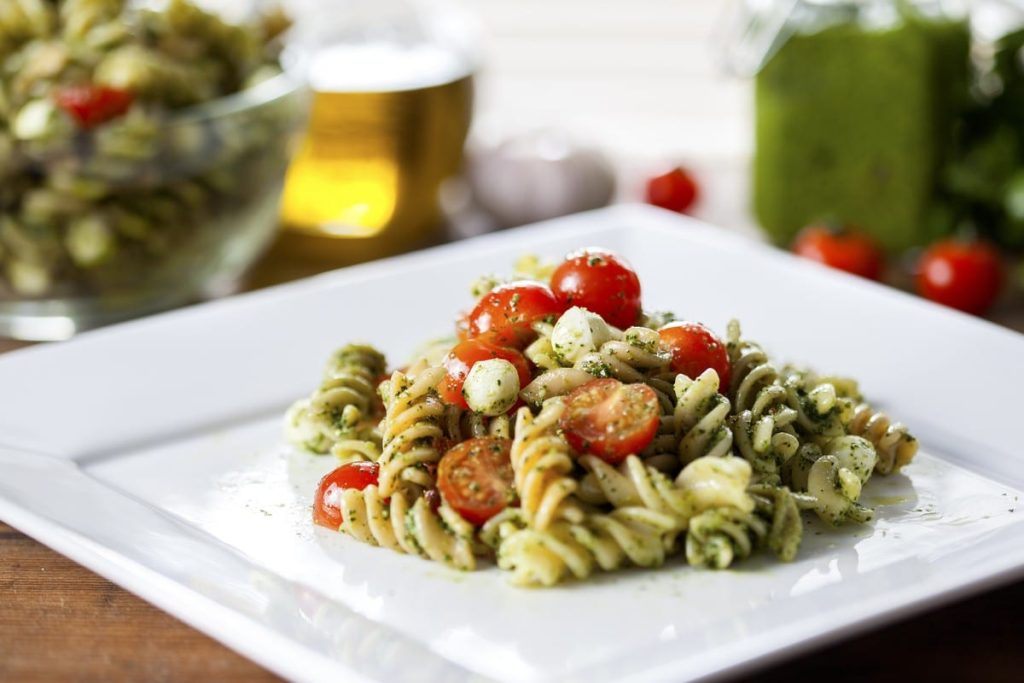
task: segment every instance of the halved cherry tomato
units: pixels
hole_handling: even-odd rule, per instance
[[[521,345],[527,343],[534,335],[532,328],[533,323],[546,318],[556,319],[566,308],[561,306],[548,286],[538,282],[528,281],[519,281],[498,286],[483,296],[469,315],[470,336],[476,337],[488,333],[499,343],[507,345]]]
[[[61,87],[54,92],[53,97],[56,104],[74,118],[81,128],[91,128],[122,115],[130,108],[135,98],[131,91],[111,87],[92,84]]]
[[[646,199],[647,203],[663,208],[681,213],[686,212],[695,202],[699,194],[699,188],[691,174],[681,167],[677,167],[661,175],[656,176],[648,180],[646,188]]]
[[[515,366],[519,377],[520,386],[524,387],[530,382],[531,374],[527,359],[516,349],[498,345],[486,338],[477,338],[464,341],[456,345],[442,363],[448,372],[438,387],[441,399],[450,404],[468,410],[468,405],[462,392],[466,377],[473,365],[479,361],[500,358],[510,362]]]
[[[551,282],[552,290],[564,309],[574,306],[579,306],[599,315],[608,323],[624,329],[636,323],[641,311],[641,287],[637,274],[622,258],[607,250],[592,247],[569,255],[553,273]]]
[[[481,525],[516,500],[513,482],[513,472],[510,460],[511,439],[484,437],[461,442],[443,455],[438,466],[438,488],[443,499],[466,520],[475,525]]]
[[[315,524],[337,530],[342,524],[342,514],[339,506],[340,492],[345,489],[363,490],[368,486],[378,484],[379,466],[375,462],[352,462],[340,466],[323,477],[318,486],[315,496],[313,508],[313,519]]]
[[[560,424],[570,445],[578,452],[592,454],[611,464],[618,464],[631,454],[639,452],[653,440],[659,426],[660,408],[657,396],[653,389],[643,384],[625,384],[615,379],[607,378],[595,380],[579,387],[569,394]]]
[[[702,324],[694,322],[674,322],[662,327],[659,331],[662,346],[672,353],[671,368],[673,372],[682,373],[691,378],[695,378],[708,368],[714,369],[719,377],[721,387],[729,387],[731,371],[726,345],[710,330]]]
[[[987,311],[998,297],[1003,283],[1003,270],[999,255],[994,247],[984,241],[962,241],[954,239],[948,239],[933,244],[922,255],[917,267],[916,282],[918,293],[933,301],[970,313],[980,315]]]
[[[803,229],[793,243],[792,251],[803,257],[849,273],[873,280],[878,280],[881,275],[883,263],[882,252],[871,237],[864,233],[849,229],[834,229],[823,226],[810,226]]]

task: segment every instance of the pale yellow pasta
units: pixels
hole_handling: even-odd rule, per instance
[[[725,456],[720,458],[714,457],[699,458],[685,467],[676,479],[676,485],[689,492],[693,509],[699,512],[718,507],[733,507],[743,511],[751,511],[755,505],[746,491],[751,484],[752,472],[750,465],[744,459],[733,456]]]
[[[882,475],[897,472],[904,466],[911,462],[918,449],[918,442],[902,423],[892,421],[886,414],[875,410],[867,403],[860,403],[855,408],[846,429],[852,434],[864,437],[874,444],[878,456],[875,468]]]
[[[444,503],[436,511],[432,510],[426,499],[420,496],[410,506],[408,494],[398,490],[387,497],[383,497],[377,486],[371,485],[362,490],[345,489],[340,492],[338,505],[343,519],[339,530],[367,544],[376,545],[400,552],[418,555],[463,570],[472,570],[477,566],[473,550],[474,528]]]
[[[520,393],[520,397],[532,406],[537,407],[549,399],[567,394],[579,387],[594,380],[594,376],[583,370],[572,368],[556,368],[541,373],[532,380]]]
[[[437,395],[436,387],[444,376],[443,368],[426,368],[414,377],[396,371],[390,379],[382,384],[382,394],[386,410],[382,430],[383,450],[380,459],[380,495],[389,496],[404,482],[426,487],[433,486],[433,478],[425,466],[439,461],[438,441],[443,434],[442,423],[446,408]]]
[[[629,456],[617,468],[593,456],[581,456],[580,462],[589,473],[581,482],[581,498],[596,503],[607,503],[616,508],[643,507],[673,517],[676,521],[676,531],[684,530],[689,519],[697,509],[695,497],[685,488],[676,484],[659,471],[647,465],[635,455]]]
[[[573,464],[569,446],[559,433],[558,422],[564,410],[564,403],[560,398],[547,400],[536,417],[525,407],[519,410],[516,417],[515,434],[511,449],[511,461],[520,507],[527,525],[539,530],[547,529],[556,519],[568,519],[579,522],[582,513],[571,497],[577,488],[577,482],[571,475]]]
[[[378,460],[381,454],[380,438],[373,440],[347,439],[338,441],[331,447],[330,452],[342,465],[352,462],[369,461],[374,462]]]
[[[511,531],[499,544],[497,554],[498,566],[512,572],[512,582],[523,586],[551,586],[567,578],[585,579],[597,568],[610,572],[629,564],[644,567],[654,567],[663,564],[667,553],[664,538],[677,528],[674,517],[640,507],[618,508],[609,513],[588,513],[581,522],[557,521],[544,531],[528,527]]]
[[[674,428],[678,440],[677,453],[684,465],[704,456],[720,457],[730,453],[734,435],[726,422],[731,408],[729,400],[719,392],[719,379],[716,372],[709,368],[694,380],[680,373],[675,380],[674,390],[676,401],[673,416]]]

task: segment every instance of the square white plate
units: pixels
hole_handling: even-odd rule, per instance
[[[683,680],[751,665],[1024,573],[1024,460],[1019,435],[1024,379],[1024,337],[865,281],[826,270],[702,224],[650,208],[627,206],[576,216],[328,274],[313,279],[98,331],[61,345],[33,348],[0,357],[0,518],[287,677],[306,680],[426,681]],[[400,363],[420,340],[448,332],[454,313],[471,303],[466,286],[480,273],[507,271],[516,255],[531,251],[554,257],[584,245],[602,245],[627,255],[641,275],[648,307],[667,308],[722,330],[728,317],[740,317],[746,333],[779,357],[857,376],[869,396],[913,428],[923,451],[903,475],[874,479],[865,494],[880,513],[874,525],[835,532],[810,524],[798,561],[781,565],[764,556],[723,572],[693,570],[678,560],[657,571],[628,571],[543,591],[513,588],[493,566],[469,575],[365,545],[309,524],[309,504],[316,481],[333,463],[285,447],[280,430],[282,410],[314,386],[329,351],[350,339],[377,343]]]

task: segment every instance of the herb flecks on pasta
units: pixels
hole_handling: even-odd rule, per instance
[[[629,567],[657,568],[677,554],[693,567],[728,569],[761,550],[787,562],[798,557],[806,512],[833,526],[869,523],[873,515],[862,494],[873,476],[896,472],[911,462],[918,445],[905,426],[868,405],[854,380],[773,362],[762,346],[742,336],[738,322],[730,321],[724,341],[703,325],[639,311],[639,280],[625,262],[611,252],[593,249],[573,254],[555,268],[534,257],[522,259],[512,279],[487,275],[473,286],[477,307],[456,319],[457,336],[425,344],[401,371],[386,372],[384,356],[368,345],[346,345],[333,355],[319,387],[289,410],[285,431],[294,445],[318,454],[331,453],[344,463],[323,479],[314,502],[314,521],[360,541],[470,571],[488,557],[519,586],[547,586]],[[622,289],[622,298],[607,290],[609,280]]]

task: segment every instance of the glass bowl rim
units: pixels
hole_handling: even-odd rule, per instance
[[[203,121],[229,117],[247,111],[256,109],[292,97],[306,95],[307,85],[298,64],[291,64],[280,73],[251,87],[170,113],[160,123],[161,127],[181,125],[192,125]]]

